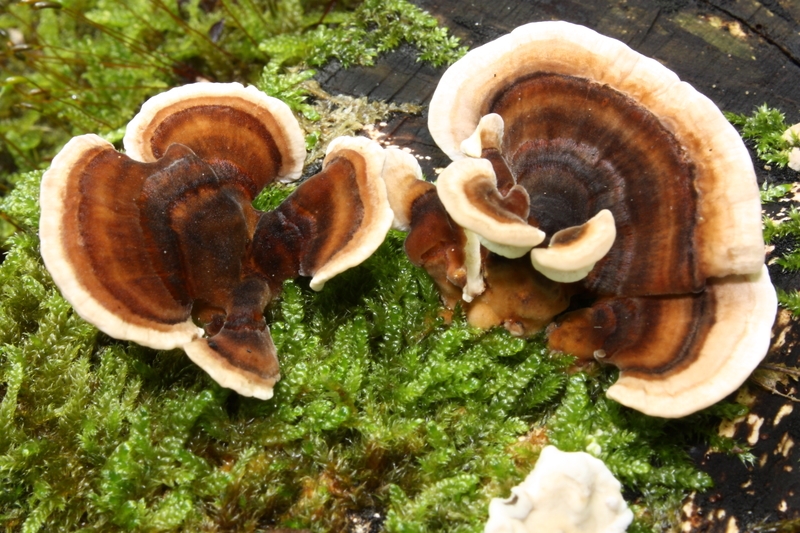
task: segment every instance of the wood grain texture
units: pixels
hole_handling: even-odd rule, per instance
[[[658,60],[715,102],[722,110],[748,114],[762,102],[786,112],[788,124],[800,122],[800,3],[796,0],[545,0],[530,2],[519,0],[498,0],[490,2],[447,0],[414,0],[415,4],[432,13],[470,48],[497,38],[524,23],[543,20],[564,20],[589,27],[622,41],[640,53]],[[797,470],[800,448],[785,443],[800,440],[800,405],[778,420],[778,413],[792,402],[753,386],[750,401],[755,419],[740,421],[732,431],[743,441],[755,437],[752,446],[758,460],[754,465],[744,465],[738,458],[697,447],[691,452],[700,466],[714,478],[716,489],[693,497],[684,520],[687,531],[723,532],[730,526],[743,531],[767,523],[800,518],[800,483]],[[334,61],[318,73],[318,79],[326,91],[402,103],[406,102],[427,105],[443,69],[416,62],[414,51],[407,45],[380,58],[374,67],[343,69]],[[433,142],[426,127],[427,116],[425,111],[421,116],[397,115],[382,129],[391,144],[409,148],[418,155],[424,174],[430,179],[450,161]],[[784,313],[776,328],[776,339],[784,340],[773,348],[766,359],[800,367],[800,337],[796,321]],[[759,182],[784,183],[797,179],[797,174],[768,168],[756,161]],[[770,273],[777,286],[786,290],[800,287],[800,275],[783,273],[779,267],[771,266]],[[754,434],[754,425],[761,419],[765,420]]]

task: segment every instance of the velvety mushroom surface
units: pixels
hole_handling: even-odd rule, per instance
[[[658,416],[682,416],[718,401],[741,384],[765,354],[776,305],[774,291],[763,268],[764,255],[758,190],[750,157],[739,136],[715,105],[661,64],[587,28],[563,22],[531,23],[468,53],[445,72],[432,98],[428,125],[435,141],[454,161],[439,176],[435,191],[445,211],[424,225],[457,226],[479,238],[484,293],[462,298],[470,323],[483,327],[502,325],[517,336],[537,332],[569,307],[573,295],[589,307],[571,312],[550,327],[550,347],[619,366],[622,377],[609,393],[622,403]],[[435,247],[436,238],[422,241],[424,231],[411,220],[409,238],[417,248]],[[435,269],[418,260],[437,278]],[[452,306],[452,290],[444,300]],[[735,312],[733,301],[744,305]],[[738,333],[722,334],[726,327]]]
[[[141,110],[128,125],[123,142],[127,155],[133,159],[145,162],[152,162],[162,157],[171,144],[179,143],[188,147],[204,160],[223,159],[236,165],[254,181],[259,190],[274,180],[288,182],[299,178],[305,157],[305,144],[297,142],[303,135],[289,107],[279,100],[267,97],[254,87],[243,87],[238,84],[197,83],[175,88],[154,97],[144,103]]]
[[[171,90],[148,101],[129,127],[124,143],[137,159],[118,153],[111,144],[93,135],[77,136],[64,147],[43,177],[41,193],[42,217],[40,227],[43,260],[63,294],[81,316],[109,335],[159,349],[181,348],[219,383],[244,395],[267,399],[280,376],[276,354],[262,310],[279,291],[284,280],[302,275],[312,277],[312,288],[320,290],[326,280],[366,259],[381,243],[393,220],[381,175],[384,149],[365,139],[340,139],[331,143],[321,172],[305,181],[275,210],[264,214],[250,206],[256,195],[272,181],[299,178],[304,154],[304,138],[286,104],[238,84],[197,84]]]
[[[603,260],[589,282],[592,289],[606,293],[681,293],[679,286],[699,290],[705,278],[757,272],[763,259],[758,192],[749,155],[739,136],[715,105],[661,64],[587,28],[563,22],[531,23],[470,52],[446,71],[431,101],[429,127],[436,143],[454,160],[466,158],[461,143],[473,137],[469,152],[476,155],[475,138],[481,139],[481,156],[491,161],[498,177],[512,174],[514,182],[527,188],[531,199],[530,222],[548,234],[582,224],[604,207],[612,211],[620,231],[607,261],[628,270],[628,261],[648,261],[638,255],[638,246],[649,246],[668,260],[691,254],[688,268],[672,283],[656,270],[644,280],[636,281],[639,271],[614,281],[611,266],[602,277]],[[504,125],[490,124],[475,136],[483,117],[495,113]],[[659,231],[631,242],[628,234],[643,226]],[[668,292],[648,284],[675,283]],[[689,222],[673,213],[677,209],[688,216]],[[680,246],[682,233],[692,247]],[[659,220],[658,228],[649,219]]]

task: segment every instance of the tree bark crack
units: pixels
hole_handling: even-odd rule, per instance
[[[768,43],[776,48],[789,60],[795,65],[800,67],[800,59],[796,56],[784,45],[769,35],[767,32],[763,31],[763,27],[759,24],[753,24],[746,18],[736,15],[734,12],[719,5],[712,0],[702,0],[703,3],[721,12],[745,26],[751,31]]]

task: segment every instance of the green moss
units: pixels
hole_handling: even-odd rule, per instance
[[[323,65],[331,57],[336,57],[344,66],[357,65],[371,65],[378,54],[396,48],[401,42],[406,41],[415,46],[420,52],[419,60],[428,61],[437,66],[453,62],[465,54],[466,48],[458,48],[458,39],[448,34],[447,30],[438,26],[436,19],[420,9],[402,0],[365,0],[356,10],[353,17],[334,31],[321,25],[314,37],[317,41],[315,53],[309,58],[309,64]]]
[[[788,163],[789,142],[781,137],[789,126],[785,122],[785,116],[779,109],[770,108],[766,103],[759,107],[749,116],[730,113],[725,113],[726,118],[733,124],[739,128],[744,139],[753,141],[758,157],[767,162],[776,164],[784,168]]]
[[[766,217],[763,220],[763,228],[764,239],[767,244],[771,244],[777,238],[791,236],[800,234],[800,211],[794,206],[786,213],[786,217],[782,221],[778,222]]]
[[[788,154],[792,145],[797,143],[796,137],[791,143],[782,137],[788,126],[785,121],[785,116],[781,111],[763,104],[749,116],[726,113],[726,118],[740,130],[743,138],[753,143],[759,158],[768,163],[765,169],[770,170],[769,164],[785,167],[788,162]],[[778,256],[770,260],[770,264],[777,264],[787,271],[800,271],[800,252],[797,248],[796,244],[800,238],[800,213],[794,205],[789,210],[782,209],[774,219],[767,216],[763,216],[763,231],[764,239],[767,244],[774,244],[780,240],[791,245],[781,247],[782,251]],[[762,204],[767,204],[783,198],[791,191],[793,184],[769,184],[766,179],[760,190]],[[786,292],[778,290],[778,300],[780,305],[792,311],[795,316],[800,316],[800,295],[796,289]]]
[[[763,219],[765,243],[771,244],[780,239],[791,239],[795,240],[800,238],[800,212],[796,207],[792,207],[782,218],[781,222],[777,222],[767,217]],[[774,260],[776,264],[780,265],[784,270],[793,271],[800,270],[800,251],[794,246],[785,251],[782,255]],[[784,297],[783,301],[788,301]]]
[[[431,16],[404,0],[366,0],[351,10],[351,2],[335,2],[336,9],[326,14],[327,2],[288,0],[166,2],[162,0],[133,0],[120,3],[107,0],[65,0],[59,3],[12,3],[0,17],[0,30],[20,32],[25,42],[4,51],[5,80],[0,83],[0,136],[4,139],[2,155],[10,158],[18,170],[42,169],[59,148],[73,135],[95,132],[116,143],[124,133],[124,127],[144,100],[168,87],[201,80],[257,83],[261,89],[284,100],[296,111],[313,120],[319,117],[307,101],[308,92],[300,84],[314,73],[306,67],[337,59],[346,65],[370,65],[378,54],[395,48],[402,42],[408,42],[419,50],[419,59],[439,65],[455,60],[465,51]],[[40,7],[55,4],[59,9]]]
[[[705,491],[713,486],[710,477],[696,468],[684,451],[693,442],[706,442],[712,449],[722,452],[737,452],[744,461],[751,460],[753,456],[731,439],[720,437],[716,431],[716,424],[720,418],[733,419],[746,413],[747,409],[740,404],[722,403],[683,419],[673,420],[650,417],[624,407],[605,397],[605,391],[616,379],[616,371],[611,371],[594,377],[583,373],[572,375],[562,402],[547,425],[551,442],[563,451],[586,451],[600,458],[628,490],[638,495],[633,507],[636,517],[631,531],[664,530],[674,526],[680,518],[681,503],[688,491]]]
[[[778,184],[780,185],[768,184],[765,180],[760,190],[760,198],[762,204],[770,203],[785,197],[790,191],[792,187],[792,184]]]
[[[310,164],[322,158],[330,141],[337,137],[354,135],[368,127],[386,119],[393,113],[419,114],[422,110],[420,106],[412,104],[396,104],[370,100],[366,97],[353,97],[345,95],[331,95],[324,91],[315,80],[307,80],[297,87],[303,98],[313,97],[313,104],[302,104],[305,110],[299,118],[301,126],[306,133],[306,146],[307,150],[306,163]]]
[[[779,304],[792,312],[796,316],[800,316],[800,293],[796,290],[785,291],[779,288],[777,291],[778,300]]]
[[[320,294],[309,290],[305,281],[287,282],[281,301],[268,310],[284,374],[270,402],[243,398],[217,385],[179,351],[158,352],[108,338],[80,319],[57,292],[40,262],[35,234],[36,206],[25,199],[38,183],[41,173],[30,173],[4,202],[14,209],[30,208],[27,230],[16,234],[0,271],[0,381],[3,387],[0,422],[7,430],[0,438],[0,522],[7,528],[34,531],[53,529],[166,531],[280,526],[325,531],[344,531],[351,511],[376,508],[386,517],[385,531],[481,531],[489,498],[503,496],[528,473],[546,437],[565,450],[586,449],[604,459],[629,489],[638,492],[639,527],[646,529],[669,522],[658,509],[675,509],[686,491],[706,488],[709,480],[691,466],[684,451],[697,435],[692,427],[713,427],[714,417],[690,419],[684,424],[649,418],[620,407],[602,394],[613,376],[565,375],[571,358],[549,356],[540,337],[527,341],[511,337],[503,330],[481,331],[468,327],[458,312],[450,325],[441,318],[437,290],[424,272],[408,264],[402,251],[403,234],[392,232],[384,245],[365,264],[330,281]],[[290,189],[285,187],[260,199],[264,208],[277,203]]]

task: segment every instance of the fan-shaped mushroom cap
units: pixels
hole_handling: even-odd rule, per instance
[[[277,359],[269,359],[266,366],[261,358],[263,353],[275,353],[275,347],[267,330],[256,343],[251,344],[240,338],[235,339],[225,338],[231,345],[221,346],[219,340],[213,341],[203,338],[196,339],[183,347],[188,357],[211,376],[220,386],[233,390],[243,396],[267,400],[272,399],[275,384],[281,379]],[[252,356],[243,359],[243,353]],[[246,364],[249,358],[250,365]]]
[[[286,278],[313,274],[311,287],[319,290],[328,278],[364,260],[378,247],[393,222],[381,174],[384,150],[368,139],[340,139],[332,142],[321,173],[304,182],[277,210],[264,214],[253,209],[251,201],[265,185],[278,178],[292,179],[298,176],[304,153],[302,133],[286,105],[237,84],[198,84],[169,91],[145,104],[126,135],[126,146],[142,162],[117,152],[112,145],[93,135],[80,136],[66,144],[42,179],[42,256],[58,287],[80,315],[111,336],[160,349],[180,347],[219,383],[245,395],[267,399],[280,376],[275,351],[262,311]],[[193,318],[205,328],[195,327]]]
[[[385,158],[384,151],[376,142],[362,137],[339,137],[330,143],[323,164],[323,172],[327,169],[335,167],[339,160],[346,160],[352,167],[352,189],[358,192],[359,209],[355,210],[351,207],[354,202],[351,198],[344,198],[340,201],[338,195],[327,199],[330,203],[341,201],[341,208],[336,210],[341,220],[333,223],[342,225],[335,227],[340,237],[334,245],[328,244],[325,250],[321,250],[314,265],[307,268],[309,274],[314,272],[310,285],[313,290],[321,290],[325,282],[340,273],[361,263],[373,253],[383,241],[393,222],[394,215],[388,202],[385,184],[381,178]],[[357,229],[352,229],[352,222],[357,215],[360,219]],[[348,192],[341,184],[335,192],[340,194]]]
[[[183,291],[172,286],[171,280],[162,278],[161,265],[153,264],[147,250],[133,243],[145,243],[153,237],[148,228],[140,225],[138,206],[129,199],[139,199],[147,177],[164,170],[187,154],[174,152],[157,163],[138,163],[118,153],[111,144],[95,135],[84,135],[71,139],[56,157],[42,179],[40,200],[42,213],[40,224],[41,252],[46,266],[64,296],[81,316],[112,337],[129,340],[157,349],[171,349],[180,346],[203,334],[191,321],[191,303],[183,299]]]
[[[259,214],[250,205],[252,183],[225,161],[206,163],[184,145],[172,144],[157,162],[141,163],[117,152],[109,143],[92,134],[74,138],[63,148],[43,178],[41,194],[42,216],[40,227],[42,257],[63,295],[83,318],[113,337],[160,349],[184,348],[216,381],[243,394],[269,398],[272,386],[278,378],[276,353],[261,313],[271,294],[265,282],[249,274],[242,264]],[[193,324],[192,314],[204,322],[208,339],[200,338],[205,332]]]
[[[482,244],[491,251],[510,258],[520,257],[544,240],[545,236],[543,232],[527,223],[528,195],[523,188],[513,187],[505,197],[499,194],[494,170],[490,162],[484,159],[465,159],[451,163],[440,175],[437,182],[437,191],[444,207],[456,223],[480,236]]]
[[[682,293],[700,290],[706,278],[757,272],[763,260],[759,198],[750,156],[737,133],[712,102],[656,61],[640,55],[620,42],[567,22],[538,22],[519,27],[510,34],[473,50],[446,71],[430,103],[429,127],[436,143],[454,160],[462,159],[461,145],[478,127],[481,117],[497,112],[505,123],[502,150],[521,184],[531,196],[531,216],[557,212],[552,199],[556,195],[580,211],[570,219],[537,224],[546,234],[582,223],[602,209],[610,209],[618,226],[617,243],[584,282],[589,289],[606,294],[632,295]],[[598,182],[586,183],[586,176],[599,176]],[[628,263],[623,258],[633,256],[636,262]]]
[[[609,397],[652,416],[681,417],[711,405],[737,389],[763,358],[769,346],[770,332],[777,308],[777,298],[764,265],[759,273],[711,280],[703,293],[697,295],[599,300],[592,308],[569,313],[550,328],[548,334],[551,347],[585,358],[593,357],[621,368],[620,378],[608,391]]]
[[[384,150],[375,142],[363,137],[340,137],[330,143],[321,172],[300,185],[277,209],[264,215],[259,222],[254,237],[253,266],[266,276],[280,282],[296,275],[313,276],[310,285],[313,290],[321,290],[325,282],[340,273],[361,263],[373,253],[383,241],[392,223],[394,216],[388,202],[385,185],[381,177],[384,164]]]
[[[148,100],[128,125],[123,143],[129,157],[144,162],[152,162],[162,157],[168,147],[175,142],[188,146],[204,161],[223,159],[235,163],[242,172],[255,181],[259,190],[274,179],[285,182],[300,178],[306,153],[303,133],[288,106],[278,99],[268,96],[251,86],[245,88],[239,83],[196,83],[171,89]]]
[[[424,181],[419,163],[413,155],[395,148],[385,150],[386,156],[382,176],[387,188],[389,203],[394,213],[393,229],[410,232],[406,245],[411,261],[420,266],[425,265],[442,289],[449,295],[444,297],[455,305],[457,287],[463,287],[461,298],[468,302],[484,290],[481,268],[481,256],[479,239],[473,232],[458,230],[458,235],[443,233],[453,222],[437,201],[438,209],[432,209],[423,197],[436,198],[436,189],[431,183]],[[458,252],[451,253],[444,252],[442,242],[449,242],[451,246],[458,240]],[[431,231],[431,222],[438,217],[434,224],[440,231]],[[421,212],[426,212],[426,222],[421,222]],[[411,224],[415,218],[415,204],[416,208],[416,224]]]
[[[484,529],[485,533],[623,533],[633,520],[633,513],[627,506],[621,494],[621,485],[601,460],[583,452],[563,452],[552,446],[547,446],[542,451],[534,469],[521,484],[511,489],[512,495],[508,500],[493,499],[489,506],[489,519]]]
[[[272,296],[264,281],[256,278],[250,278],[245,280],[232,290],[231,304],[225,316],[221,329],[208,338],[199,338],[183,346],[188,357],[205,371],[222,386],[234,390],[241,395],[266,400],[273,396],[273,387],[280,378],[279,366],[275,347],[262,313]]]
[[[565,283],[575,282],[586,277],[598,261],[607,254],[615,239],[616,233],[613,216],[609,210],[604,209],[581,226],[561,230],[553,235],[547,248],[535,248],[531,250],[531,260],[534,267],[550,279]]]
[[[491,113],[480,118],[478,126],[473,134],[462,142],[460,147],[462,152],[466,155],[475,158],[481,158],[483,154],[484,149],[492,148],[499,149],[502,147],[502,143],[504,128],[502,117],[495,113]]]

